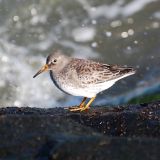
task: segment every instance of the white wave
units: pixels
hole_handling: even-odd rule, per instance
[[[94,6],[94,7],[90,5],[90,3],[86,0],[77,0],[83,7],[88,13],[91,19],[96,19],[100,17],[104,17],[108,19],[112,19],[118,17],[119,15],[126,16],[124,17],[130,16],[138,12],[144,8],[144,7],[153,2],[158,1],[156,0],[134,0],[130,2],[127,4],[126,5],[124,0],[118,0],[109,5],[103,4],[104,5]]]
[[[33,55],[25,48],[12,44],[8,42],[3,39],[4,40],[0,40],[0,45],[3,45],[3,47],[0,47],[0,60],[1,64],[0,75],[2,75],[0,81],[0,90],[4,88],[5,88],[4,92],[0,93],[1,97],[0,102],[1,105],[10,106],[16,105],[17,106],[25,106],[36,107],[34,106],[40,107],[45,106],[50,107],[55,106],[58,104],[56,100],[63,96],[61,92],[56,89],[50,80],[48,75],[47,73],[40,76],[33,80],[33,76],[41,66],[41,65],[45,63],[45,57],[38,55]],[[33,65],[37,66],[33,70]],[[9,93],[6,91],[9,90]]]

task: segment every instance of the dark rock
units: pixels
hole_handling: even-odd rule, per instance
[[[160,102],[150,103],[151,104],[134,105],[114,107],[93,107],[88,112],[74,113],[68,111],[61,108],[44,109],[24,107],[20,108],[14,107],[0,108],[0,159],[28,159],[26,160],[35,159],[43,160],[48,159],[67,159],[71,160],[86,159],[91,160],[89,159],[122,160],[126,159],[130,160],[134,159],[147,160],[158,160],[160,156],[159,152],[160,148]]]

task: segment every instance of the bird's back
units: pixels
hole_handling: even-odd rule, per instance
[[[131,67],[127,67],[115,65],[102,64],[102,63],[97,62],[89,60],[79,59],[72,59],[73,62],[68,65],[71,66],[66,68],[72,68],[72,71],[76,71],[77,76],[79,80],[82,84],[94,84],[103,83],[111,80],[120,79],[127,76],[131,75],[135,73],[135,70]]]

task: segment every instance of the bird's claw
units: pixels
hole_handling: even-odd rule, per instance
[[[78,106],[79,107],[75,106],[73,107],[68,107],[64,108],[64,109],[74,112],[74,111],[78,111],[82,109]]]
[[[80,111],[81,112],[89,109],[84,106],[79,106],[77,107],[67,107],[63,109],[66,109],[72,112]]]

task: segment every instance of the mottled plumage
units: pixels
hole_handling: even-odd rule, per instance
[[[75,96],[81,96],[85,97],[80,106],[75,108],[75,107],[70,109],[71,111],[75,111],[79,110],[82,111],[89,108],[90,103],[92,103],[92,102],[98,93],[107,89],[112,86],[115,82],[123,78],[133,74],[136,73],[134,69],[130,67],[125,67],[116,65],[112,65],[104,64],[90,60],[74,58],[69,57],[63,54],[59,51],[57,51],[47,57],[46,64],[34,77],[46,70],[50,70],[50,75],[52,80],[57,87],[64,92]],[[86,98],[91,98],[91,100],[85,107],[84,105]]]

